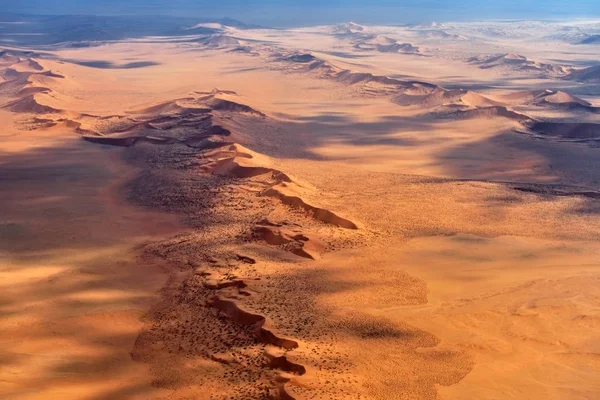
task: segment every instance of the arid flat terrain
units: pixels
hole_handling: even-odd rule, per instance
[[[598,64],[600,22],[503,22],[384,26],[348,24],[290,29],[268,29],[222,22],[124,37],[89,29],[97,37],[82,37],[56,29],[26,44],[20,25],[0,40],[0,399],[232,399],[600,399],[600,70]]]

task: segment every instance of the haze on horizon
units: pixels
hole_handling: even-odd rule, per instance
[[[218,2],[203,0],[130,0],[126,1],[112,0],[60,0],[24,0],[20,1],[2,0],[4,13],[40,14],[141,15],[161,15],[212,18],[228,17],[235,18],[248,23],[282,27],[337,23],[351,20],[366,24],[399,24],[412,23],[512,19],[555,19],[600,17],[600,3],[595,0],[574,0],[570,1],[556,0],[508,0],[504,1],[482,0],[463,0],[451,2],[440,0],[402,0],[398,1],[378,0],[368,2],[357,0],[338,1],[328,0],[321,1],[311,0],[301,2],[286,0],[263,0],[257,1],[227,0]]]

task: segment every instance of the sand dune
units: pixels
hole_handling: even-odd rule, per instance
[[[80,115],[76,117],[77,131],[82,134],[84,140],[97,143],[125,147],[129,147],[141,142],[157,144],[182,144],[197,149],[218,147],[228,143],[223,141],[223,137],[229,136],[231,132],[219,125],[213,123],[213,113],[239,113],[265,118],[263,114],[245,105],[218,97],[231,95],[235,92],[215,90],[211,92],[195,92],[200,97],[191,97],[168,101],[147,107],[135,109],[128,111],[129,116],[115,116],[101,117],[90,115]]]
[[[17,50],[0,53],[0,120],[3,124],[0,166],[0,250],[2,286],[0,336],[4,365],[0,373],[1,398],[232,400],[251,399],[591,399],[597,397],[598,268],[600,231],[597,95],[588,87],[560,79],[562,72],[517,54],[539,58],[534,39],[516,39],[507,27],[486,23],[431,24],[426,26],[374,27],[354,24],[286,30],[256,29],[196,21],[184,24],[184,36],[133,38],[87,47],[50,46],[44,55]],[[161,61],[151,68],[87,68],[85,60],[98,60],[118,66],[149,56]],[[493,48],[516,52],[464,65],[465,55],[485,53]],[[119,37],[103,28],[96,32],[73,32],[78,37]],[[417,52],[407,41],[425,45],[427,57],[389,53]],[[565,44],[545,59],[576,50]],[[526,33],[546,25],[521,23]],[[523,78],[521,68],[535,70],[535,76]]]
[[[347,22],[349,23],[339,24],[331,27],[331,32],[336,35],[343,38],[362,36],[366,29],[365,26],[352,22]]]
[[[33,59],[27,59],[23,61],[18,63],[12,64],[11,67],[14,68],[19,71],[42,71],[45,69],[37,60]]]
[[[460,90],[445,90],[441,92],[443,104],[463,105],[468,107],[477,108],[481,108],[499,106],[501,105],[501,103],[494,101],[472,91],[459,89]]]
[[[524,105],[532,105],[549,109],[555,109],[569,111],[582,111],[586,112],[597,113],[600,109],[594,106],[589,102],[565,92],[561,91],[547,89],[545,90],[525,91],[512,93],[507,95],[500,96],[499,99],[507,103],[515,106]]]
[[[16,113],[35,114],[60,114],[62,110],[46,104],[46,95],[52,91],[48,86],[65,77],[50,70],[44,70],[43,66],[35,60],[31,58],[25,58],[25,53],[19,53],[3,52],[4,59],[9,61],[0,72],[4,81],[0,83],[0,97],[17,98],[13,100],[7,101],[0,105],[0,108]]]
[[[132,146],[140,142],[146,142],[154,144],[172,144],[176,142],[172,139],[163,137],[143,136],[110,137],[95,136],[91,136],[83,135],[82,138],[88,142],[109,145],[113,146],[128,147]]]
[[[279,174],[280,172],[268,167],[273,163],[266,157],[258,154],[237,144],[231,144],[208,152],[203,154],[202,158],[204,162],[201,166],[201,168],[214,174],[219,175],[233,176],[240,178],[249,178],[255,176],[269,174]]]
[[[217,98],[213,96],[206,103],[212,110],[233,112],[240,113],[245,113],[252,114],[258,116],[264,117],[264,114],[246,105],[235,102],[227,99]]]
[[[537,90],[535,91],[527,91],[517,92],[502,96],[502,98],[513,103],[520,104],[529,104],[540,105],[546,103],[554,104],[567,103],[576,103],[582,105],[589,106],[590,103],[567,93],[562,91],[548,90]]]
[[[286,229],[281,227],[284,224],[275,223],[268,221],[262,221],[253,228],[252,233],[252,238],[258,240],[262,240],[271,245],[279,246],[285,250],[302,257],[313,259],[319,259],[321,254],[325,251],[324,245],[317,239],[299,230],[294,230],[293,227]]]
[[[428,38],[438,38],[447,40],[458,41],[466,41],[469,39],[463,35],[452,33],[447,30],[443,29],[439,29],[438,27],[427,27],[424,29],[418,29],[418,33],[422,36]]]
[[[465,119],[470,119],[483,118],[492,119],[498,117],[500,117],[521,122],[529,121],[532,119],[526,115],[513,111],[503,106],[493,106],[489,107],[483,107],[465,110],[458,110],[446,112],[442,112],[441,115],[446,118]]]
[[[596,82],[600,82],[600,66],[594,66],[583,69],[574,71],[569,74],[565,76],[565,79],[573,80],[583,82],[590,82],[594,83]]]
[[[4,64],[13,65],[20,62],[20,58],[18,56],[8,52],[6,50],[2,50],[1,52],[0,50],[0,63]]]
[[[385,53],[393,53],[416,54],[420,53],[420,48],[409,43],[400,43],[396,40],[388,37],[375,35],[377,36],[367,37],[355,41],[354,48],[361,50],[374,50]]]
[[[529,104],[574,110],[581,110],[593,112],[597,111],[590,103],[561,91],[543,91],[519,92],[501,96],[496,100],[467,89],[453,89],[449,90],[437,85],[425,82],[404,80],[368,73],[355,72],[337,67],[328,62],[317,58],[310,54],[296,54],[280,58],[281,61],[301,65],[300,69],[293,70],[316,73],[321,79],[329,79],[348,85],[361,86],[362,96],[389,96],[394,103],[404,107],[441,108],[432,115],[441,115],[463,119],[468,118],[483,118],[501,117],[521,121],[533,119],[527,115],[508,109],[508,105]]]
[[[487,56],[483,56],[473,57],[468,60],[469,63],[477,65],[482,69],[498,68],[510,69],[541,74],[545,74],[553,76],[560,76],[567,75],[573,68],[569,66],[559,65],[538,62],[521,55],[513,53],[506,53],[506,54]]]
[[[199,40],[199,42],[205,46],[218,49],[230,47],[236,47],[240,45],[239,41],[233,37],[222,34],[215,34]]]
[[[12,65],[17,64],[21,62],[30,63],[37,63],[36,59],[43,55],[41,53],[34,51],[19,49],[14,49],[4,49],[0,50],[0,63]]]
[[[477,93],[465,89],[448,90],[440,87],[430,86],[425,86],[422,84],[415,84],[419,90],[407,90],[400,94],[394,96],[393,101],[397,104],[403,106],[416,106],[428,108],[443,107],[453,109],[457,107],[462,108],[471,109],[486,108],[486,109],[502,107],[502,103],[495,101]]]
[[[278,198],[284,204],[297,208],[305,210],[316,219],[326,223],[349,229],[358,229],[358,225],[355,223],[336,214],[331,211],[308,204],[301,198],[305,194],[306,190],[293,183],[283,183],[278,183],[265,190],[263,193],[266,196]]]
[[[283,60],[296,63],[311,63],[318,60],[318,59],[311,54],[307,53],[300,53],[298,54],[294,54],[283,58]]]
[[[44,114],[59,113],[62,111],[39,103],[35,96],[35,95],[27,95],[26,96],[10,102],[4,104],[0,106],[0,108],[9,110],[13,112],[20,113]]]
[[[564,92],[559,91],[555,91],[551,93],[548,91],[546,91],[547,95],[543,96],[543,101],[547,103],[554,104],[565,104],[572,103],[584,106],[588,106],[592,105],[588,102]]]
[[[5,81],[0,83],[0,95],[16,97],[23,96],[35,91],[40,92],[48,91],[49,90],[39,78],[46,80],[50,77],[50,80],[57,78],[61,79],[64,77],[51,71],[39,72],[18,71],[12,68],[7,68],[3,70],[2,75]]]
[[[317,76],[322,79],[329,79],[347,85],[352,85],[356,87],[361,87],[362,95],[367,97],[378,96],[388,96],[396,94],[400,99],[404,93],[409,96],[415,95],[415,98],[407,98],[407,103],[416,103],[420,100],[415,100],[417,96],[434,93],[438,85],[422,82],[392,78],[367,72],[356,72],[351,70],[338,67],[327,61],[315,57],[309,54],[294,54],[289,56],[279,57],[278,60],[284,62],[284,70],[290,70],[286,67],[292,64],[291,71],[298,72],[307,72]]]
[[[271,167],[273,162],[270,158],[247,149],[237,143],[212,150],[202,154],[200,168],[204,171],[217,175],[232,176],[238,178],[249,178],[259,176],[265,176],[264,186],[261,191],[262,195],[276,198],[286,205],[303,210],[319,221],[349,229],[358,229],[357,224],[340,216],[329,210],[309,204],[302,198],[310,194],[311,188],[304,187],[294,182],[292,178],[283,172]]]

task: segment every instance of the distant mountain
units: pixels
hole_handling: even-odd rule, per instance
[[[600,44],[600,34],[595,34],[597,35],[591,35],[580,41],[579,40],[579,44]]]
[[[175,36],[195,34],[213,34],[220,30],[207,27],[198,26],[202,24],[213,24],[221,26],[229,26],[241,29],[246,29],[253,27],[239,21],[227,18],[215,19],[206,19],[154,16],[104,16],[70,15],[48,16],[0,14],[3,22],[18,22],[20,23],[3,24],[0,36],[0,44],[35,45],[47,45],[61,43],[74,43],[118,40],[151,36]]]
[[[240,45],[239,41],[232,37],[226,35],[220,34],[215,34],[207,37],[203,37],[203,38],[199,40],[200,43],[208,47],[217,48],[236,47]]]
[[[365,35],[367,36],[361,37],[354,42],[354,48],[361,50],[375,50],[379,52],[394,53],[416,54],[421,52],[419,48],[409,43],[398,43],[395,39],[383,36],[375,35]]]
[[[422,36],[428,38],[437,38],[453,40],[459,40],[462,41],[468,39],[464,36],[452,33],[442,29],[418,29],[417,32]]]
[[[358,37],[363,36],[366,30],[364,26],[357,24],[353,22],[349,22],[332,26],[331,29],[332,33],[339,37],[349,37],[347,38]]]

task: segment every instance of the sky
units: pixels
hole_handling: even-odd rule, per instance
[[[544,19],[595,18],[600,17],[600,0],[336,0],[307,0],[301,1],[279,0],[80,0],[0,0],[0,10],[7,12],[33,14],[156,15],[182,16],[204,18],[230,17],[249,23],[274,27],[315,25],[351,21],[367,24],[398,24],[411,23],[511,19]]]

